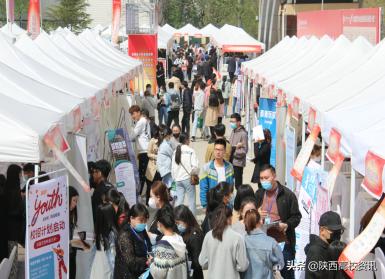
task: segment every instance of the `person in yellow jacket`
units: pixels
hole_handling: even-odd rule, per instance
[[[218,139],[225,139],[227,143],[224,158],[227,162],[228,161],[230,160],[231,152],[231,147],[230,143],[226,140],[224,136],[226,130],[225,125],[221,124],[216,124],[218,125],[214,126],[214,130],[215,138]],[[214,154],[214,141],[209,141],[206,152],[205,157],[205,163],[207,163],[215,159]]]

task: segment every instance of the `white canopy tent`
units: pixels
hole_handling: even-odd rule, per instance
[[[177,29],[168,24],[165,24],[165,25],[161,27],[164,31],[170,34],[173,34],[177,32]]]
[[[202,35],[202,36],[207,37],[215,36],[215,35],[221,30],[215,26],[211,23],[207,25],[200,30],[200,31]]]
[[[170,33],[164,30],[163,28],[159,27],[158,28],[158,34],[157,32],[158,40],[158,49],[165,49],[169,48],[170,44],[172,41],[173,37],[173,33]]]
[[[197,28],[192,25],[193,24],[189,24],[191,23],[187,24],[181,28],[174,32],[174,35],[178,35],[183,36],[187,35],[193,37],[198,37],[202,36],[201,31]]]
[[[224,52],[255,52],[259,53],[265,49],[265,45],[252,37],[241,28],[236,27],[231,25],[226,24],[217,32],[211,36],[212,43],[219,48]]]
[[[20,27],[15,23],[9,24],[11,23],[7,23],[2,27],[1,26],[0,31],[5,34],[9,36],[10,37],[18,37],[22,35],[27,33],[28,32]]]

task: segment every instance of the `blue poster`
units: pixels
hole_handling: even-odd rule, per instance
[[[51,251],[44,254],[42,254],[36,257],[31,258],[29,261],[29,278],[32,279],[50,279],[55,278],[55,274],[54,269],[55,265],[54,260],[54,255]]]
[[[269,129],[271,133],[272,141],[270,164],[275,167],[276,165],[276,100],[272,99],[260,98],[259,103],[259,124],[262,125],[263,129]]]

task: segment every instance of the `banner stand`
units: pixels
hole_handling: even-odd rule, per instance
[[[33,179],[37,184],[38,178],[39,178],[47,176],[54,174],[62,173],[66,173],[68,172],[66,168],[63,168],[58,170],[50,172],[30,178],[27,180],[25,189],[26,211],[27,211],[28,211],[29,205],[29,189],[30,183]],[[27,247],[29,247],[29,243],[28,228],[29,223],[28,212],[27,212],[26,217],[26,222],[25,243],[26,250],[25,259],[25,278],[29,279],[29,257]],[[36,170],[38,170],[38,165],[35,165],[35,173],[36,175]],[[68,175],[67,177],[67,188],[68,186]],[[69,262],[68,258],[66,262]],[[66,256],[69,257],[69,255]]]
[[[354,238],[354,234],[355,220],[354,221],[355,215],[355,187],[356,173],[351,164],[351,176],[350,195],[350,207],[349,234],[349,239],[351,242]],[[350,158],[352,158],[352,154],[350,154]]]

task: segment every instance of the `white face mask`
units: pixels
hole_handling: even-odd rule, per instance
[[[321,163],[321,156],[318,156],[314,158],[314,161],[318,163]]]
[[[156,202],[154,198],[152,197],[151,196],[148,202],[150,208],[157,209]]]

